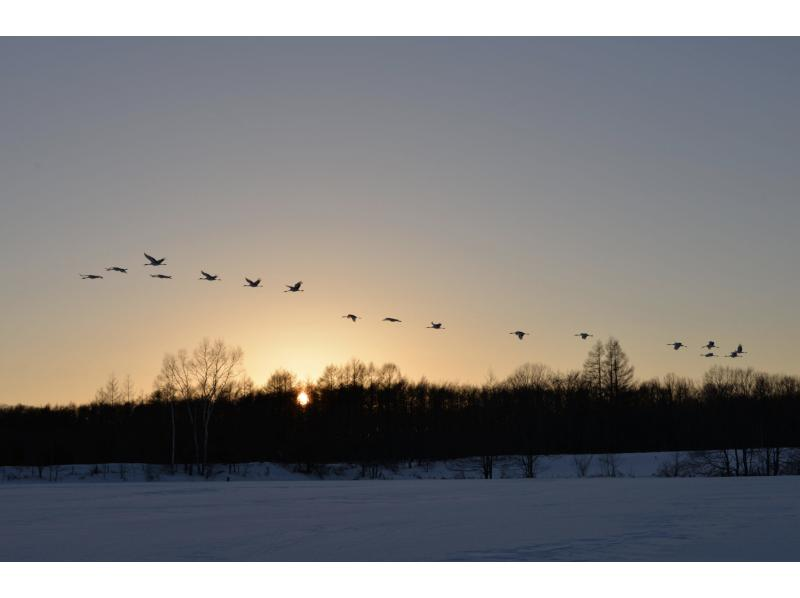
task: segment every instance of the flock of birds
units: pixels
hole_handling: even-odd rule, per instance
[[[700,355],[703,357],[708,358],[720,357],[716,354],[712,351],[715,349],[719,349],[719,347],[714,340],[709,340],[706,345],[699,347],[708,351]],[[736,358],[748,353],[743,350],[743,345],[739,344],[736,349],[723,356],[729,358]],[[668,343],[667,346],[672,346],[675,351],[677,351],[683,348],[689,348],[685,344],[679,341]]]
[[[720,357],[713,351],[720,348],[714,340],[710,340],[700,348],[706,350],[700,357],[711,358]],[[149,262],[143,265],[157,267],[166,265],[166,258],[158,259],[144,252],[145,257]],[[208,282],[221,281],[222,279],[217,275],[201,270],[201,276],[199,280]],[[304,292],[302,280],[286,286],[285,292]],[[737,348],[723,356],[729,358],[737,358],[746,354],[741,343]],[[244,287],[261,288],[261,278],[253,279],[246,277]],[[127,274],[128,268],[117,266],[106,267],[105,271]],[[95,274],[79,274],[83,280],[92,280],[103,279],[103,275]],[[689,347],[681,341],[675,341],[666,345],[672,346],[675,351]],[[520,341],[531,333],[520,330],[516,330],[508,334],[515,335]],[[355,314],[349,313],[341,317],[350,320],[354,323],[363,318]],[[427,328],[437,330],[444,330],[443,322],[432,322]],[[580,332],[573,335],[585,341],[594,335],[587,332]],[[149,276],[160,279],[172,279],[171,275],[157,273]],[[400,319],[393,317],[385,317],[382,321],[392,323],[402,323]]]

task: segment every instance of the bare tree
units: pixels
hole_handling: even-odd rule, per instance
[[[619,468],[617,455],[613,453],[607,453],[600,456],[599,459],[602,475],[606,477],[617,477],[619,474]]]
[[[525,363],[517,368],[508,376],[504,382],[504,386],[511,390],[522,390],[531,389],[544,390],[550,385],[550,381],[552,377],[552,371],[548,366],[536,363]]]
[[[128,373],[125,378],[123,385],[122,394],[126,403],[131,403],[134,399],[135,391],[135,387],[131,377]]]
[[[573,462],[575,467],[576,473],[578,477],[586,477],[590,467],[593,460],[593,455],[573,455]]]
[[[317,382],[317,384],[320,388],[327,389],[332,389],[337,387],[339,376],[338,367],[329,363],[324,369]]]
[[[528,454],[524,454],[519,457],[519,462],[522,473],[525,478],[535,478],[539,470],[540,455],[529,453]]]
[[[493,479],[493,469],[495,457],[492,455],[484,455],[480,457],[481,471],[484,479]]]
[[[369,372],[368,365],[357,359],[353,359],[337,370],[337,386],[342,387],[365,387]]]
[[[596,397],[600,397],[604,396],[606,378],[604,374],[605,352],[605,348],[602,341],[598,340],[590,351],[583,365],[583,377],[584,381]]]
[[[381,388],[389,388],[405,382],[398,366],[393,363],[384,363],[381,367],[376,370],[376,384]]]
[[[123,393],[120,387],[120,384],[115,374],[113,372],[109,377],[105,385],[97,390],[95,396],[95,403],[102,404],[108,404],[113,405],[122,401]]]
[[[265,389],[268,393],[283,394],[292,394],[297,386],[297,380],[295,375],[290,371],[283,369],[278,369],[271,375],[267,381]]]
[[[603,365],[603,373],[606,380],[605,385],[606,393],[609,398],[615,398],[622,392],[629,390],[633,384],[633,379],[634,369],[617,339],[612,337],[608,339],[605,348],[605,359]]]
[[[167,391],[167,396],[176,396],[185,402],[191,427],[195,458],[195,463],[201,475],[208,475],[208,465],[209,429],[216,401],[224,397],[233,398],[241,387],[243,351],[239,348],[229,347],[220,339],[212,341],[206,338],[194,349],[191,358],[183,349],[176,355],[165,355],[158,385]]]
[[[583,367],[583,379],[592,391],[596,398],[613,398],[632,387],[634,370],[629,361],[618,340],[612,337],[604,344],[598,340],[589,353]]]
[[[192,360],[193,372],[197,389],[197,400],[193,402],[198,411],[193,415],[190,407],[190,418],[192,422],[196,422],[200,429],[202,450],[201,474],[206,474],[208,465],[208,446],[209,428],[214,407],[217,401],[223,396],[232,397],[238,387],[237,383],[242,374],[242,368],[243,353],[241,349],[226,346],[221,339],[211,342],[206,337],[194,351]]]
[[[185,350],[180,350],[177,355],[167,354],[163,359],[161,371],[156,381],[156,386],[161,395],[167,402],[169,407],[171,432],[170,457],[171,473],[175,474],[176,433],[175,406],[178,399],[188,404],[194,397],[194,390],[190,370],[189,358]],[[198,452],[197,434],[193,434],[195,456]]]

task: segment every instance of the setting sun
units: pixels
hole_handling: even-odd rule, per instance
[[[302,407],[306,406],[309,402],[309,398],[308,394],[304,391],[302,391],[298,394],[297,399],[297,403]]]

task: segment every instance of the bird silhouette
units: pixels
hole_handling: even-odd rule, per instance
[[[352,314],[348,314],[341,317],[343,318],[347,318],[351,320],[351,321],[355,323],[360,317],[356,315]]]
[[[298,281],[293,285],[284,285],[288,288],[283,292],[303,292],[304,290],[300,288],[303,283],[302,281]]]
[[[160,266],[165,265],[165,262],[166,258],[157,259],[152,256],[148,254],[144,253],[145,257],[149,260],[149,263],[143,265],[148,266]]]
[[[213,275],[201,270],[201,273],[202,277],[198,279],[200,280],[209,281],[217,281],[222,280],[217,276],[219,275]]]
[[[260,278],[256,279],[257,280],[252,280],[246,277],[245,278],[246,282],[245,287],[259,288],[259,287],[261,280]]]
[[[708,352],[704,354],[701,354],[702,357],[709,358],[718,357],[717,355],[712,352]]]
[[[80,274],[81,278],[85,280],[89,280],[102,279],[103,277],[104,276],[93,274]]]
[[[172,276],[170,275],[158,274],[151,274],[150,276],[154,278],[165,279],[172,279]]]
[[[592,337],[595,335],[585,332],[581,332],[576,334],[573,336],[580,337],[581,337],[582,340],[586,340],[588,337]]]
[[[441,322],[440,323],[436,323],[432,321],[430,326],[425,327],[428,328],[437,330],[444,329],[444,328]]]
[[[107,271],[115,271],[121,273],[126,273],[127,275],[128,268],[124,268],[116,266],[112,266],[105,269]]]
[[[718,348],[714,340],[709,340],[706,345],[700,347],[710,350],[717,348]]]
[[[733,351],[724,357],[731,358],[736,358],[740,356],[742,354],[737,351]]]
[[[393,317],[386,317],[381,321],[384,321],[394,323],[399,323],[402,321],[398,319]]]
[[[517,336],[519,340],[523,340],[524,336],[531,334],[526,332],[525,332],[518,330],[516,331],[508,333]]]
[[[686,345],[679,341],[671,343],[667,343],[667,346],[672,346],[674,350],[678,350],[682,348],[686,348]]]

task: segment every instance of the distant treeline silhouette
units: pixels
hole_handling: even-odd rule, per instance
[[[776,456],[760,473],[780,473],[779,447],[800,447],[800,378],[715,366],[698,382],[668,374],[663,380],[637,381],[618,340],[595,343],[581,371],[558,373],[540,364],[524,364],[504,380],[489,379],[481,386],[410,381],[392,364],[377,366],[354,360],[340,366],[328,366],[315,383],[301,383],[290,371],[277,370],[263,387],[255,387],[241,371],[242,352],[219,341],[204,340],[191,354],[184,351],[166,356],[153,393],[135,398],[129,381],[122,385],[113,377],[90,404],[35,407],[22,405],[0,408],[0,464],[38,466],[74,463],[137,462],[163,464],[199,475],[209,473],[209,465],[256,461],[288,462],[310,471],[318,464],[341,462],[386,464],[481,455],[490,472],[494,456],[514,454],[535,460],[535,455],[656,451],[733,450],[724,460],[740,474],[740,457],[747,463],[747,451],[758,448]],[[308,393],[309,401],[304,407],[296,401],[300,390]]]

